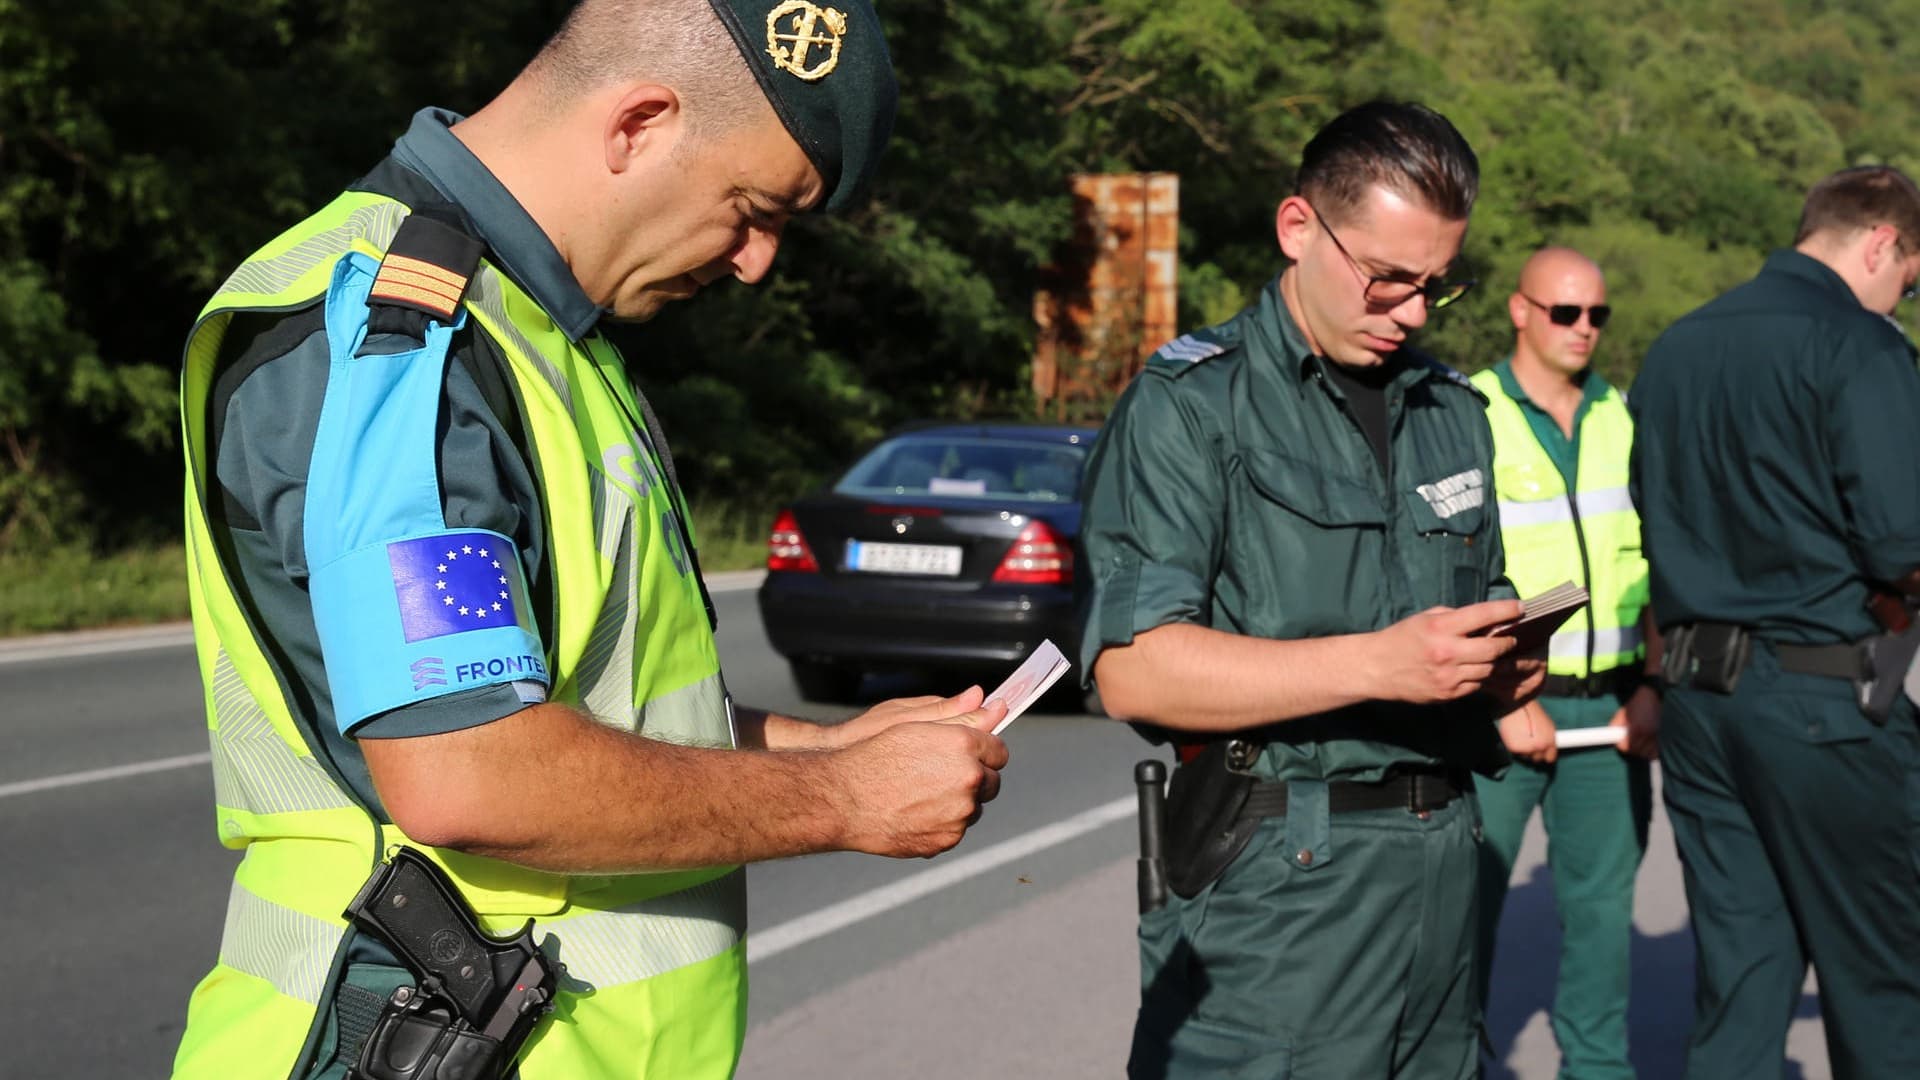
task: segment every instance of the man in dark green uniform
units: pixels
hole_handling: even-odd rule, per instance
[[[1142,918],[1143,1001],[1129,1068],[1132,1076],[1471,1077],[1480,1018],[1473,977],[1477,838],[1467,772],[1506,763],[1492,721],[1538,687],[1542,663],[1510,657],[1514,638],[1478,633],[1516,616],[1491,499],[1492,446],[1482,397],[1457,373],[1406,347],[1406,337],[1467,287],[1448,278],[1477,188],[1477,159],[1446,119],[1421,106],[1372,102],[1338,116],[1305,147],[1295,192],[1277,210],[1278,245],[1291,263],[1240,316],[1165,345],[1118,403],[1090,463],[1083,539],[1089,579],[1083,657],[1113,715],[1171,730],[1201,753],[1176,774],[1169,807],[1174,838],[1196,823],[1235,839],[1215,875],[1174,872],[1175,898]],[[1188,794],[1239,784],[1218,821]]]
[[[1681,319],[1656,342],[1630,397],[1637,430],[1632,476],[1651,568],[1651,600],[1666,641],[1669,690],[1660,735],[1664,794],[1680,852],[1697,945],[1697,990],[1687,1075],[1703,1080],[1778,1075],[1809,961],[1816,966],[1833,1075],[1840,1077],[1920,1077],[1920,758],[1913,704],[1901,697],[1876,721],[1861,708],[1862,655],[1887,643],[1867,603],[1874,592],[1914,595],[1920,588],[1920,389],[1913,348],[1889,317],[1920,275],[1920,188],[1893,168],[1861,167],[1834,174],[1809,193],[1794,248],[1771,255],[1758,277]],[[1877,670],[1872,677],[1900,682],[1902,671]]]

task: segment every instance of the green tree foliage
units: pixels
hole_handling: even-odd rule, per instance
[[[1483,194],[1461,263],[1482,285],[1428,328],[1427,347],[1464,368],[1494,361],[1511,345],[1504,301],[1524,257],[1543,242],[1573,243],[1603,262],[1618,315],[1598,354],[1604,371],[1625,382],[1655,334],[1674,317],[1753,272],[1768,249],[1788,243],[1805,185],[1833,168],[1873,160],[1920,168],[1919,0],[1626,0],[1605,8],[1538,0],[880,0],[903,88],[902,112],[873,202],[847,217],[796,222],[772,280],[755,289],[716,289],[621,337],[635,374],[672,432],[683,475],[706,501],[781,498],[818,479],[890,424],[912,416],[1025,412],[1034,280],[1070,227],[1066,177],[1077,171],[1162,170],[1182,174],[1182,322],[1193,326],[1229,315],[1278,270],[1271,218],[1305,138],[1340,109],[1378,95],[1423,100],[1453,117],[1483,158]],[[176,529],[178,453],[172,434],[178,345],[204,297],[233,263],[370,166],[423,103],[470,111],[513,75],[568,5],[480,0],[453,8],[350,0],[0,1],[0,546],[75,537],[119,543]]]

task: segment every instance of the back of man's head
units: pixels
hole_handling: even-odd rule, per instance
[[[1466,220],[1477,196],[1478,160],[1467,141],[1444,116],[1420,104],[1373,101],[1345,111],[1325,126],[1306,144],[1296,179],[1296,190],[1320,212],[1338,223],[1363,202],[1367,189],[1378,185],[1451,221]]]
[[[828,209],[844,208],[866,188],[892,128],[899,92],[879,20],[868,0],[833,0],[833,6],[805,0],[581,0],[525,73],[550,107],[558,108],[611,84],[644,80],[671,87],[680,98],[691,132],[701,137],[724,135],[776,115],[826,181]]]
[[[1909,250],[1920,254],[1920,189],[1906,174],[1889,166],[1875,165],[1847,168],[1818,181],[1807,195],[1794,244],[1842,241],[1863,230],[1882,225],[1892,226]]]

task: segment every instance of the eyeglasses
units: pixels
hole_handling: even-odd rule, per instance
[[[1429,309],[1438,310],[1446,307],[1458,300],[1477,283],[1475,279],[1448,281],[1433,279],[1420,283],[1389,275],[1368,275],[1327,223],[1323,215],[1315,208],[1315,218],[1354,271],[1364,282],[1363,297],[1371,305],[1390,309],[1399,306],[1416,294],[1422,295]]]
[[[1609,305],[1603,304],[1585,307],[1569,304],[1544,304],[1522,294],[1529,303],[1547,312],[1549,320],[1555,325],[1563,327],[1571,327],[1577,324],[1584,310],[1592,329],[1601,330],[1610,319],[1611,309]]]

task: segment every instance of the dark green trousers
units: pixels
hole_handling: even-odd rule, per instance
[[[1689,690],[1670,691],[1661,727],[1663,790],[1681,859],[1697,948],[1696,1012],[1686,1074],[1696,1080],[1782,1075],[1786,1032],[1799,1001],[1808,962],[1815,968],[1832,1072],[1837,1079],[1920,1077],[1920,756],[1913,707],[1903,700],[1883,727],[1863,718],[1840,680],[1780,672],[1771,650],[1759,645],[1732,696]]]
[[[1480,1000],[1484,1009],[1500,913],[1529,816],[1539,806],[1549,839],[1548,860],[1562,936],[1551,1022],[1562,1056],[1560,1080],[1634,1080],[1628,1057],[1627,1016],[1635,877],[1646,847],[1651,808],[1649,763],[1606,747],[1565,751],[1554,764],[1542,766],[1516,761],[1501,781],[1476,778],[1485,837],[1481,852],[1481,927]],[[1550,698],[1540,701],[1557,727],[1567,728],[1603,725],[1620,706],[1616,698],[1593,699]]]
[[[1189,1078],[1465,1080],[1475,1075],[1480,1017],[1473,977],[1477,898],[1477,826],[1470,798],[1459,799],[1423,819],[1402,809],[1336,814],[1306,811],[1296,785],[1290,787],[1290,818],[1265,821],[1235,863],[1192,901],[1171,897],[1168,906],[1141,919],[1143,995],[1127,1074],[1134,1080],[1185,1080]]]

